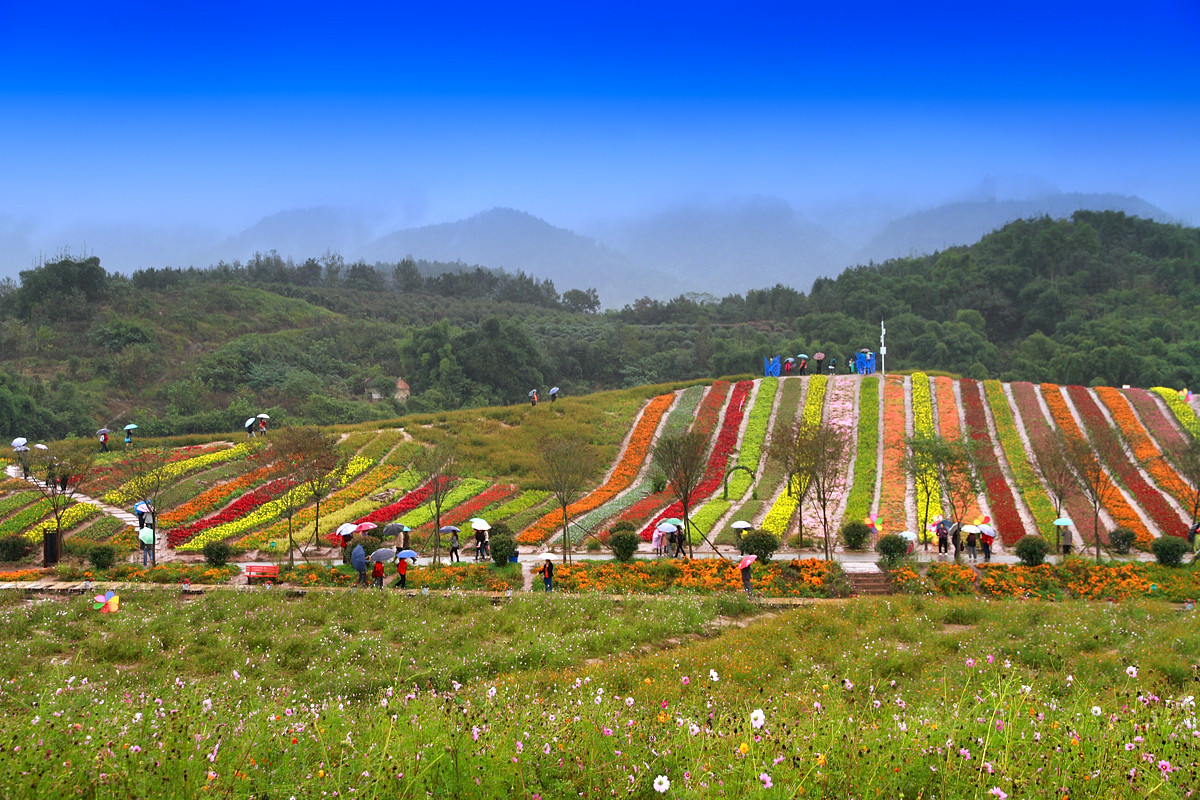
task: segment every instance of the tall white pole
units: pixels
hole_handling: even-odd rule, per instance
[[[884,321],[881,320],[880,354],[880,369],[881,377],[884,377],[886,373],[885,364],[887,351],[885,341],[886,329],[884,325]]]

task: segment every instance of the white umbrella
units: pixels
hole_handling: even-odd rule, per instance
[[[663,522],[656,525],[656,531],[663,533],[674,533],[678,531],[678,526],[671,523]]]
[[[14,451],[19,453],[22,452],[29,452],[30,448],[26,446],[19,446],[14,448]]]
[[[43,450],[47,450],[49,449],[47,445],[41,443],[37,443],[36,445],[35,443],[35,448]]]
[[[549,392],[549,394],[553,395],[557,394],[560,390],[559,387],[555,386],[556,387],[551,388]]]
[[[154,544],[155,535],[153,529],[149,527],[143,527],[139,532],[138,537],[140,541],[146,544]]]
[[[348,522],[339,526],[336,530],[336,534],[341,536],[352,535],[356,532],[357,527],[356,523]]]
[[[482,519],[476,518],[471,521],[471,526],[473,530],[480,531],[488,531],[491,527],[487,521]]]
[[[11,446],[15,448],[23,446],[27,444],[28,440],[24,437],[17,437],[11,441]]]
[[[253,425],[257,419],[255,417],[251,417],[246,420],[243,425],[244,428]]]
[[[746,530],[754,528],[751,523],[747,521],[739,520],[731,523],[730,527],[734,529],[741,530]]]
[[[270,419],[270,415],[263,413],[257,415],[258,420],[259,419]]]
[[[982,531],[981,527],[975,525],[969,524],[963,526],[961,530],[967,533],[981,533]]]
[[[139,425],[131,423],[124,426],[124,430],[130,430],[137,429]]]

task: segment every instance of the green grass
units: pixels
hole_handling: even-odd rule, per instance
[[[199,797],[443,796],[464,798],[601,796],[658,797],[651,785],[660,776],[671,782],[667,797],[987,797],[1183,797],[1195,784],[1193,665],[1200,657],[1200,632],[1192,619],[1163,604],[1032,603],[886,598],[807,606],[712,636],[705,624],[716,616],[744,616],[750,607],[738,599],[610,602],[601,598],[533,595],[495,607],[480,599],[360,591],[350,601],[315,591],[300,600],[266,592],[216,594],[191,602],[168,593],[128,592],[117,615],[100,615],[84,597],[27,604],[16,593],[0,597],[0,667],[7,677],[0,695],[0,736],[8,765],[5,792],[10,797]]]

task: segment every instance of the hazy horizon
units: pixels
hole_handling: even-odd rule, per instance
[[[199,11],[133,2],[118,8],[79,3],[0,5],[0,238],[80,250],[86,230],[117,229],[126,237],[158,237],[162,228],[177,229],[182,240],[213,244],[282,210],[328,206],[363,210],[379,220],[380,231],[457,220],[497,206],[523,210],[561,227],[587,232],[610,222],[688,204],[717,205],[757,197],[779,198],[818,223],[854,227],[845,210],[909,213],[946,202],[990,196],[1022,198],[1047,190],[1135,195],[1188,223],[1200,222],[1200,10],[1194,2],[1166,0],[1138,5],[1006,3],[1004,9],[868,3],[840,9],[801,4],[747,8],[725,3],[564,8],[556,4],[407,6],[351,2],[335,9],[303,4],[207,4]],[[28,268],[12,251],[0,257],[0,276]]]

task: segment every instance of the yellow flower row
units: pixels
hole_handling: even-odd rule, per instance
[[[133,479],[120,487],[109,491],[104,496],[104,501],[117,506],[141,499],[143,489],[151,479],[160,475],[165,478],[164,482],[171,482],[188,473],[225,461],[243,456],[249,451],[245,443],[206,453],[196,457],[164,465],[152,475]]]
[[[935,433],[929,375],[922,372],[915,372],[912,376],[912,397],[914,432],[917,437],[933,437]],[[928,506],[930,521],[936,520],[943,515],[940,492],[931,493],[927,491],[926,486],[937,485],[937,478],[932,469],[925,469],[926,474],[915,481],[918,511],[922,511]]]
[[[761,529],[782,538],[787,531],[805,488],[799,478],[793,477],[786,490],[780,494],[761,524]],[[828,378],[822,374],[812,376],[809,380],[808,392],[801,418],[804,426],[819,425],[822,418]]]

